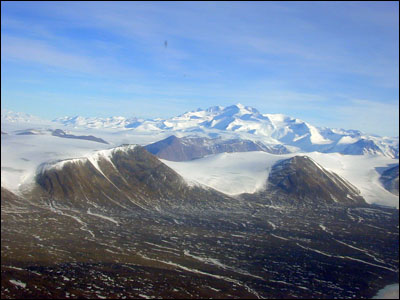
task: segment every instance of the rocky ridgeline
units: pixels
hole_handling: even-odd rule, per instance
[[[145,146],[146,150],[160,158],[173,161],[186,161],[201,158],[208,155],[226,152],[236,152],[262,151],[274,154],[284,154],[289,152],[283,145],[265,145],[260,142],[254,142],[249,140],[237,139],[230,139],[226,140],[220,139],[213,139],[201,137],[187,137],[179,138],[173,135],[165,139]]]

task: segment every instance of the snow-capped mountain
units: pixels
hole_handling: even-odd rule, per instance
[[[36,116],[29,114],[21,112],[16,112],[9,110],[5,109],[1,109],[1,122],[16,123],[41,123],[46,122],[46,121]]]
[[[201,137],[229,139],[243,139],[270,145],[281,145],[293,152],[311,152],[316,151],[326,153],[338,153],[352,155],[370,154],[375,155],[382,155],[392,158],[398,158],[399,146],[399,139],[365,134],[357,130],[351,130],[324,128],[314,126],[302,120],[281,114],[260,113],[257,109],[239,104],[226,107],[216,106],[205,109],[199,109],[187,112],[181,115],[167,119],[143,119],[119,117],[101,118],[94,117],[90,118],[77,116],[54,119],[52,124],[57,124],[78,129],[106,129],[136,133],[154,134],[170,133],[166,136],[174,135],[181,137],[189,135],[197,135]],[[2,120],[13,121],[24,117],[20,116],[2,115]]]
[[[204,130],[211,129],[217,129],[223,132],[234,132],[251,138],[264,140],[268,138],[270,143],[273,143],[296,147],[299,151],[310,152],[314,151],[325,152],[338,152],[344,154],[362,154],[366,153],[375,154],[382,154],[389,157],[398,158],[398,138],[383,138],[364,134],[360,131],[339,129],[321,128],[316,127],[302,120],[279,114],[262,114],[254,108],[237,104],[225,108],[218,106],[203,110],[188,112],[180,116],[162,122],[164,126],[159,129],[167,129],[177,131],[192,131],[196,128]]]

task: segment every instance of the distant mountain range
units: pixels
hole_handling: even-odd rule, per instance
[[[176,133],[177,136],[196,135],[210,138],[239,139],[258,141],[266,145],[281,145],[293,152],[309,152],[316,151],[326,153],[336,153],[355,155],[368,154],[378,154],[393,158],[399,158],[399,137],[382,137],[365,134],[357,130],[351,130],[324,128],[316,127],[302,120],[279,114],[262,114],[257,109],[237,104],[226,107],[216,106],[205,109],[197,109],[169,119],[143,119],[119,117],[100,118],[94,117],[83,117],[79,116],[58,118],[52,122],[76,128],[131,130],[138,132],[167,132]],[[41,122],[39,118],[27,114],[5,111],[2,115],[2,121],[13,122]]]
[[[39,123],[48,122],[36,116],[29,114],[21,112],[16,112],[9,110],[5,109],[1,109],[1,122],[20,123]]]
[[[106,118],[88,117],[75,116],[73,117],[64,117],[53,120],[54,122],[58,122],[64,125],[69,126],[79,127],[94,128],[131,128],[135,126],[138,122],[137,118],[113,117]]]
[[[168,119],[159,119],[147,120],[121,117],[103,118],[66,117],[53,120],[64,125],[76,127],[99,128],[131,129],[137,131],[166,131],[175,132],[181,135],[193,134],[204,135],[209,137],[238,138],[260,141],[265,144],[280,145],[291,148],[293,152],[299,151],[306,152],[317,151],[327,153],[332,153],[336,152],[344,154],[359,155],[368,153],[382,155],[398,159],[399,149],[399,138],[382,137],[365,134],[357,130],[351,130],[324,128],[316,127],[302,120],[279,114],[263,114],[254,108],[239,104],[226,107],[216,106],[204,110],[199,109],[185,113],[179,116]]]

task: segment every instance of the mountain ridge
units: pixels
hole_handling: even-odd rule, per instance
[[[167,166],[139,145],[123,145],[118,147],[99,151],[87,156],[55,162],[46,163],[39,166],[36,177],[36,186],[32,193],[59,204],[57,206],[70,206],[85,210],[90,209],[96,209],[100,206],[110,211],[119,210],[123,211],[171,209],[184,209],[188,207],[201,210],[229,203],[233,205],[238,201],[208,187],[197,185],[190,185],[178,174],[174,170]]]
[[[172,135],[165,139],[145,146],[146,150],[160,158],[172,161],[184,161],[201,158],[207,155],[216,154],[226,152],[230,153],[235,152],[262,151],[274,154],[286,154],[290,152],[283,146],[279,145],[265,145],[260,142],[254,142],[250,140],[238,139],[212,139],[201,137],[196,137],[188,136],[179,138],[174,135]]]

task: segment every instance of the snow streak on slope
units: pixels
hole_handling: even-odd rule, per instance
[[[54,168],[61,170],[66,163],[72,163],[89,161],[104,177],[106,177],[103,173],[98,163],[102,159],[106,160],[115,168],[114,164],[112,163],[111,158],[114,153],[118,151],[123,151],[125,152],[129,150],[133,150],[137,145],[129,145],[125,146],[122,146],[110,149],[103,150],[97,151],[93,153],[86,153],[84,156],[76,158],[61,160],[61,161],[45,163],[41,165],[41,169],[38,171],[43,171]]]

